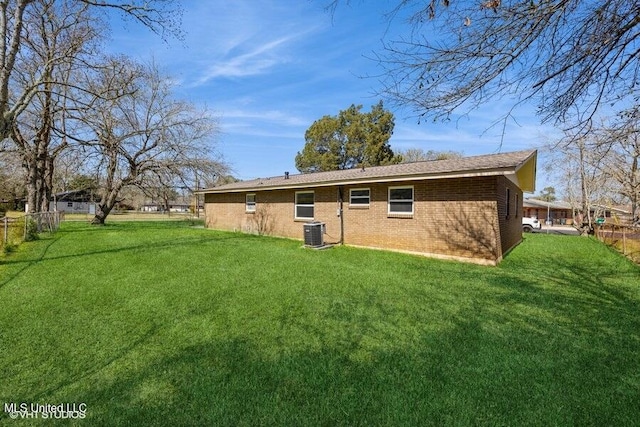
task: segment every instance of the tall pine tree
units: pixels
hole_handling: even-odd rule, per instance
[[[401,162],[401,157],[394,154],[389,145],[389,140],[394,130],[394,115],[389,111],[384,109],[382,101],[372,107],[370,112],[361,112],[362,105],[357,106],[353,104],[347,109],[339,112],[338,116],[324,116],[312,124],[305,134],[305,145],[302,151],[297,153],[295,161],[297,170],[304,173],[349,169],[361,166],[374,166]]]

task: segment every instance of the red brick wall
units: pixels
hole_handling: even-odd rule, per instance
[[[522,212],[522,193],[509,181],[502,177],[477,177],[436,180],[427,180],[346,186],[342,187],[343,200],[344,244],[397,250],[491,262],[499,261],[503,253],[521,240],[521,220],[518,214],[516,225],[515,212]],[[299,239],[303,239],[303,221],[294,220],[294,190],[256,191],[256,213],[245,213],[245,193],[205,194],[206,225],[211,228],[268,234]],[[314,219],[326,223],[325,242],[336,243],[340,242],[339,186],[314,188]],[[388,214],[388,188],[394,186],[414,186],[414,213],[410,215]],[[368,207],[349,206],[349,190],[354,188],[370,188],[370,203]],[[512,218],[506,218],[504,211],[505,186],[511,186],[512,199],[518,194],[519,208],[512,206]],[[500,235],[507,239],[500,244]]]

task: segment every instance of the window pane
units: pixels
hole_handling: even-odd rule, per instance
[[[296,193],[296,204],[313,204],[314,202],[314,193],[310,192],[311,193]]]
[[[411,213],[412,211],[413,203],[411,202],[391,202],[390,205],[390,212],[405,213]]]
[[[350,204],[355,205],[368,205],[369,203],[369,198],[367,197],[362,197],[360,198],[353,198],[350,200]]]
[[[314,213],[314,209],[313,206],[296,206],[296,217],[299,218],[313,218]]]
[[[351,190],[351,197],[369,197],[369,190],[365,189],[361,190]]]
[[[246,198],[246,202],[249,204],[250,203],[255,203],[255,194],[247,194]]]
[[[399,188],[395,189],[391,189],[390,192],[390,200],[412,200],[413,198],[413,189],[411,188]]]
[[[368,205],[370,201],[370,189],[357,189],[355,190],[350,190],[350,198],[349,203],[352,205]]]

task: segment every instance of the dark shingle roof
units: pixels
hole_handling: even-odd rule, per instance
[[[250,191],[268,189],[297,188],[358,183],[365,183],[417,179],[432,179],[448,177],[514,174],[524,164],[538,153],[534,150],[465,157],[452,159],[406,163],[391,165],[302,174],[291,174],[287,179],[284,175],[273,177],[256,179],[231,183],[207,189],[201,191],[207,193],[216,193]]]

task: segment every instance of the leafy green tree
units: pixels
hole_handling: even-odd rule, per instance
[[[96,191],[98,188],[98,182],[96,178],[85,174],[75,174],[69,183],[69,190],[87,190]]]
[[[556,200],[556,192],[554,187],[548,186],[550,187],[545,187],[540,193],[538,197],[541,200],[549,202],[552,202]]]
[[[351,105],[348,109],[339,112],[338,116],[324,116],[312,124],[305,134],[305,145],[302,151],[297,153],[295,160],[297,169],[301,172],[306,173],[324,171],[349,169],[361,166],[374,166],[401,162],[401,157],[394,154],[389,145],[389,140],[394,130],[394,116],[390,111],[385,110],[382,101],[372,107],[370,112],[361,112],[362,106]]]

